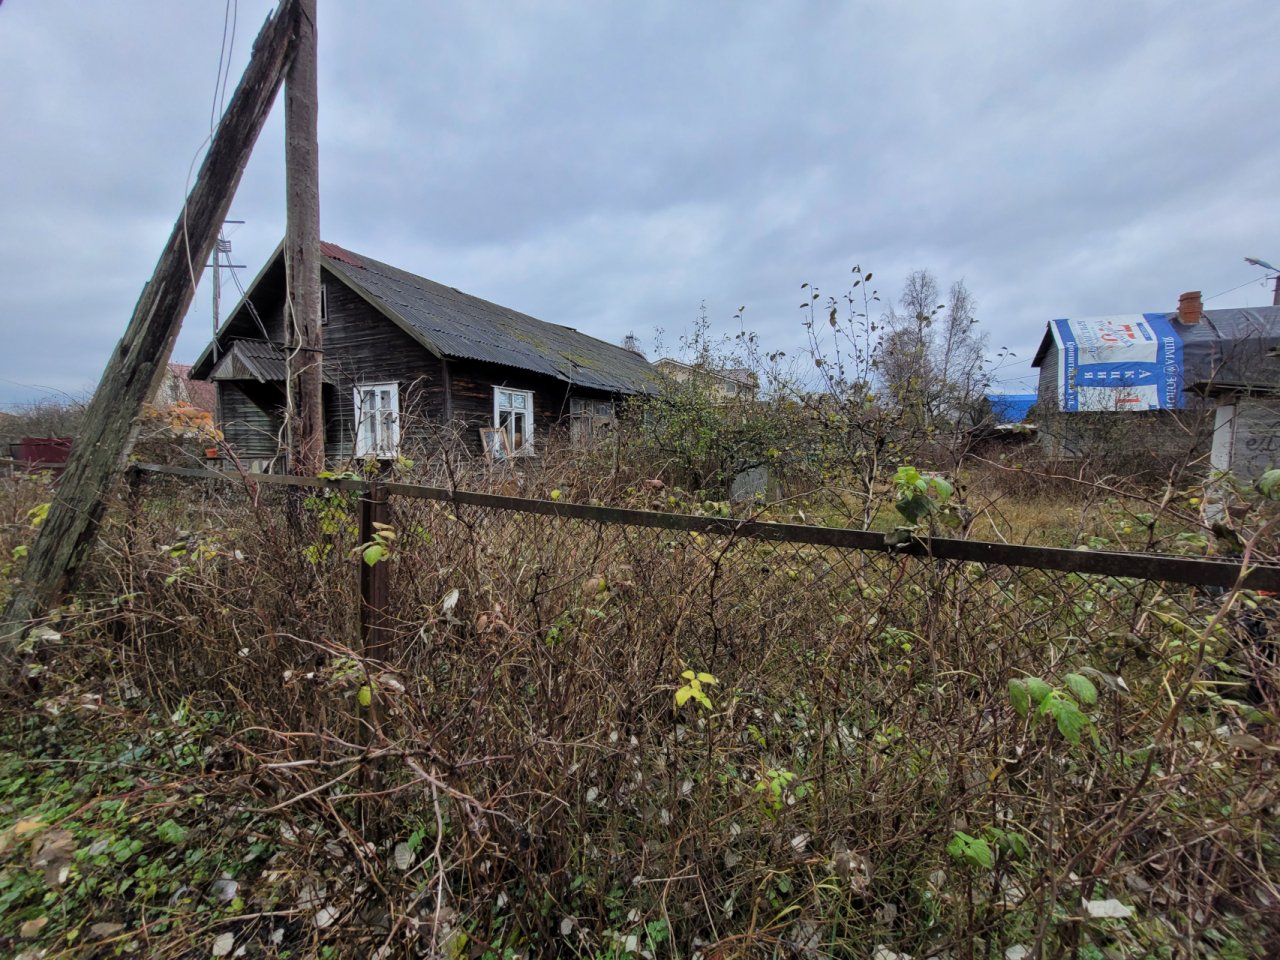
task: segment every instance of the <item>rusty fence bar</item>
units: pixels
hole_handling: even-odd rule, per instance
[[[505,496],[391,482],[317,478],[141,464],[129,467],[134,472],[236,482],[249,486],[260,484],[345,490],[371,494],[376,489],[383,498],[393,495],[620,525],[686,531],[768,541],[797,543],[890,554],[1103,576],[1162,581],[1198,586],[1235,587],[1280,592],[1280,564],[1267,563],[1243,564],[1240,560],[1199,558],[1169,555],[1054,548],[946,538],[917,538],[905,544],[888,544],[882,532],[686,515]],[[366,541],[362,511],[361,537]]]

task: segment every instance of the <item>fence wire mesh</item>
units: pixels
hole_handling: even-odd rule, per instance
[[[1123,956],[1171,942],[1194,954],[1223,915],[1261,916],[1264,940],[1277,921],[1275,718],[1280,691],[1275,600],[1261,593],[611,523],[393,495],[375,539],[360,539],[360,493],[150,476],[135,478],[112,514],[91,582],[103,619],[121,640],[117,676],[211,700],[235,700],[254,719],[232,759],[263,819],[309,815],[341,843],[354,830],[371,843],[329,902],[356,916],[374,875],[388,906],[369,922],[370,938],[426,953],[462,929],[480,957],[515,948],[533,955],[870,956],[874,947],[919,956],[1000,956],[1020,946],[1050,955],[1087,947]],[[370,545],[387,580],[389,645],[374,660],[363,648],[358,570]]]

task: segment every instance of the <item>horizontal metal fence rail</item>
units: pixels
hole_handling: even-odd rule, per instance
[[[156,474],[197,479],[366,492],[378,488],[389,495],[620,525],[695,532],[749,539],[806,544],[873,552],[1094,575],[1227,588],[1241,586],[1249,589],[1280,592],[1280,565],[1265,563],[1245,565],[1240,560],[1196,558],[1170,555],[1055,548],[947,538],[917,538],[905,544],[890,544],[880,532],[728,518],[706,517],[505,496],[375,480],[330,479],[142,464],[133,464],[129,470],[136,475]]]

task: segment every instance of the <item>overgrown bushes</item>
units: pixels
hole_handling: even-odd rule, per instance
[[[381,562],[390,572],[396,656],[376,663],[360,656],[353,495],[334,491],[293,502],[279,490],[156,479],[113,509],[89,582],[56,624],[31,642],[24,696],[7,704],[2,937],[56,952],[92,941],[154,957],[246,950],[264,956],[872,956],[1001,956],[1020,947],[1050,955],[1257,955],[1275,947],[1278,848],[1266,825],[1280,799],[1275,767],[1276,672],[1274,654],[1273,600],[1123,579],[1090,578],[587,523],[397,497]],[[43,798],[38,780],[15,782],[22,758],[43,752],[80,786]],[[70,834],[66,878],[48,877],[32,859],[56,829]]]

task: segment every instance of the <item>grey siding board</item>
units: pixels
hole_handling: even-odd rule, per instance
[[[1045,354],[1039,373],[1036,406],[1042,412],[1055,411],[1059,410],[1058,397],[1058,349],[1056,344],[1049,348]]]
[[[222,381],[217,384],[218,408],[218,424],[228,442],[241,458],[257,458],[272,457],[277,454],[277,439],[282,422],[278,411],[283,398],[274,386],[246,381]]]

